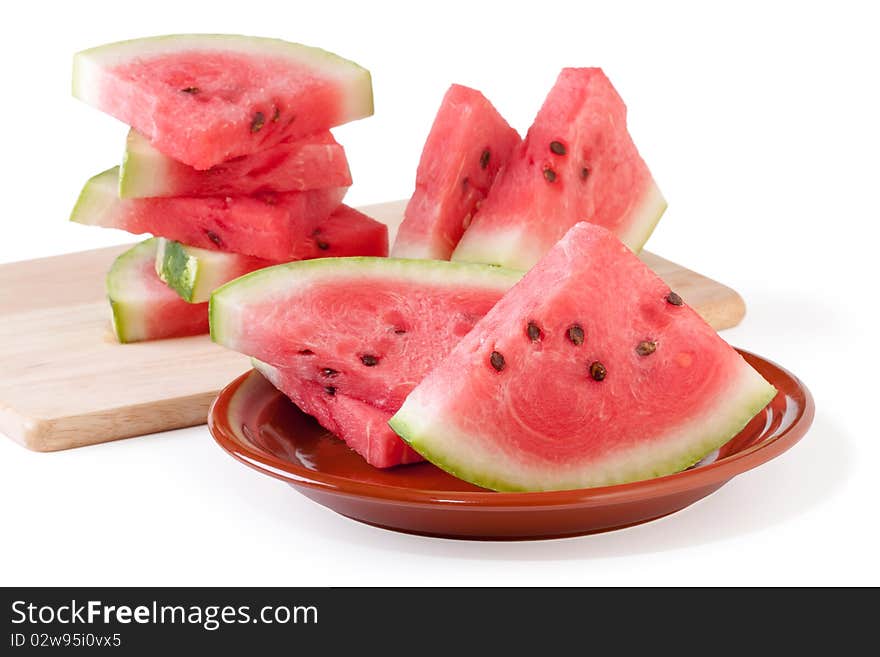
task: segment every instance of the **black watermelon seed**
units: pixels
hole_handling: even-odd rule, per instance
[[[557,179],[557,175],[555,171],[551,168],[546,168],[543,170],[543,174],[546,180],[551,183],[555,182]]]
[[[303,349],[298,352],[299,355],[307,356],[310,355],[314,355],[313,351],[309,349]]]
[[[192,94],[196,94],[200,91],[198,87],[192,86],[188,86],[179,90],[183,93]]]
[[[505,360],[502,354],[496,351],[493,351],[490,356],[490,362],[492,366],[495,370],[499,372],[503,370],[505,366]]]
[[[580,176],[582,180],[586,180],[588,178],[590,171],[588,167],[585,166],[581,168]]]
[[[280,116],[280,110],[281,109],[276,106],[274,108],[272,119],[271,119],[273,123],[277,122],[279,120]]]
[[[366,354],[361,356],[361,361],[364,365],[368,367],[372,367],[378,364],[379,360],[376,356]]]
[[[540,327],[535,323],[530,321],[527,325],[526,331],[527,335],[532,342],[536,342],[540,341],[542,337],[542,333]]]
[[[407,332],[405,328],[399,328],[399,327],[394,329],[394,333],[398,335],[406,334]]]
[[[253,133],[259,132],[265,124],[265,115],[261,112],[257,111],[254,115],[250,127],[250,131]]]
[[[550,141],[550,149],[554,154],[561,155],[565,155],[567,152],[565,145],[558,141]]]
[[[218,247],[222,248],[224,244],[223,241],[217,234],[210,230],[205,230],[206,236]]]
[[[327,394],[331,396],[335,396],[337,390],[335,387],[331,386],[326,386],[324,389]]]
[[[607,371],[605,367],[602,363],[598,361],[594,361],[590,366],[589,371],[592,378],[596,381],[601,381],[605,379],[607,374]]]
[[[326,377],[330,378],[334,377],[340,373],[338,371],[331,368],[322,368],[321,370],[321,374]]]
[[[654,341],[641,341],[636,348],[636,353],[641,356],[647,356],[655,352],[658,344]]]
[[[666,297],[666,301],[670,304],[674,306],[683,306],[683,299],[676,293],[671,290]]]
[[[567,337],[573,344],[578,346],[583,344],[585,335],[582,326],[575,324],[568,328],[567,333]]]
[[[317,247],[322,250],[326,250],[330,247],[329,243],[323,240],[316,238],[315,241]],[[320,227],[313,230],[312,235],[313,237],[318,235],[322,232]]]
[[[489,163],[490,159],[490,153],[489,149],[485,149],[482,153],[480,159],[480,165],[481,169],[486,169]]]

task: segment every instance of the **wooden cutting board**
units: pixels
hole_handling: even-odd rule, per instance
[[[210,403],[222,386],[249,368],[249,359],[211,343],[207,336],[120,345],[113,337],[104,287],[104,277],[114,258],[128,247],[121,246],[15,263],[0,266],[0,432],[36,451],[53,451],[204,423]],[[742,320],[746,306],[734,290],[650,253],[642,253],[643,260],[662,277],[717,330],[733,326]],[[362,208],[366,213],[388,223],[393,235],[402,215],[403,201]]]

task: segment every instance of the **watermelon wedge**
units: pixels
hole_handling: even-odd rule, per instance
[[[212,339],[220,344],[284,369],[301,380],[321,385],[327,395],[343,394],[393,414],[413,387],[474,325],[520,277],[521,273],[490,266],[451,263],[445,261],[380,258],[328,258],[285,264],[251,273],[218,289],[211,297],[210,307]]]
[[[337,257],[366,256],[387,257],[389,248],[388,226],[355,209],[343,204],[338,207],[332,214],[312,231],[310,238],[314,248],[309,250],[309,257],[320,257],[324,258]]]
[[[224,252],[187,246],[175,241],[158,238],[157,244],[156,271],[160,279],[187,301],[191,303],[200,303],[208,301],[212,292],[223,284],[253,271],[278,264],[277,262],[234,253]],[[388,251],[387,226],[347,206],[343,205],[313,231],[313,237],[318,251],[330,257],[360,255],[384,257]]]
[[[316,419],[319,424],[342,440],[374,467],[383,468],[425,460],[420,455],[407,446],[387,424],[391,414],[340,393],[328,395],[324,385],[302,381],[288,371],[275,368],[256,359],[252,359],[253,366],[302,410]]]
[[[231,35],[186,34],[137,39],[104,45],[77,53],[73,63],[73,96],[126,123],[147,137],[161,153],[203,171],[227,160],[261,151],[285,140],[313,134],[373,114],[371,78],[369,72],[354,63],[323,50],[281,40]]]
[[[185,301],[191,303],[203,303],[208,301],[212,292],[227,282],[250,272],[276,264],[275,262],[244,255],[190,247],[175,241],[157,237],[156,250],[155,269],[159,278]]]
[[[486,196],[500,168],[504,166],[521,138],[479,91],[460,85],[452,85],[444,97],[424,147],[417,171],[415,191],[408,204],[392,250],[394,257],[439,259],[448,260],[469,223],[478,205]]]
[[[69,219],[74,222],[124,230],[137,234],[149,233],[200,248],[230,251],[276,261],[322,256],[311,233],[339,206],[346,188],[334,188],[301,192],[269,193],[253,196],[120,199],[117,194],[118,182],[118,166],[91,178],[85,185]]]
[[[498,178],[452,256],[452,260],[493,263],[522,270],[530,269],[576,222],[587,220],[611,230],[636,253],[647,240],[666,207],[666,203],[626,129],[626,107],[607,77],[598,68],[568,69],[562,71],[545,101],[525,139],[511,157],[511,161]]]
[[[352,182],[349,166],[343,149],[328,130],[299,140],[282,142],[264,151],[241,157],[219,164],[205,171],[200,171],[164,155],[150,144],[149,140],[132,129],[128,134],[123,162],[119,174],[119,196],[123,198],[248,195],[264,192],[300,191],[332,187],[349,187]]]
[[[208,303],[189,304],[159,279],[155,269],[157,240],[152,238],[136,245],[118,257],[113,264],[106,279],[107,292],[112,313],[112,321],[114,332],[119,342],[125,343],[202,334],[208,331]]]
[[[617,484],[674,473],[688,467],[735,436],[777,391],[609,231],[585,221],[576,225],[472,330],[413,390],[389,425],[429,461],[462,479],[491,489],[517,491],[559,490]]]

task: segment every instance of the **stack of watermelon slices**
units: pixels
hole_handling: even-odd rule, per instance
[[[352,180],[344,151],[328,129],[373,114],[370,73],[353,62],[319,49],[273,39],[220,35],[176,35],[114,43],[78,53],[74,58],[73,95],[131,126],[122,164],[88,180],[70,217],[75,222],[155,235],[117,258],[106,279],[114,328],[120,343],[204,333],[208,330],[207,300],[214,289],[233,278],[275,264],[310,258],[359,255],[387,256],[388,227],[341,203]]]
[[[120,342],[192,334],[210,329],[214,341],[253,357],[255,367],[298,405],[378,468],[427,459],[466,481],[497,490],[551,490],[621,483],[680,471],[729,440],[773,397],[776,391],[636,256],[662,214],[666,203],[626,129],[626,106],[600,69],[564,69],[523,140],[481,93],[455,84],[446,94],[426,144],[392,258],[387,256],[387,228],[341,203],[351,179],[343,151],[328,130],[373,112],[370,78],[365,70],[328,52],[276,40],[204,35],[165,37],[118,43],[81,53],[75,58],[74,95],[131,125],[122,166],[91,178],[72,213],[77,222],[156,235],[119,257],[108,276],[108,291]]]

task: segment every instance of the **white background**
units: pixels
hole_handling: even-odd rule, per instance
[[[727,283],[742,292],[750,310],[744,323],[723,337],[789,367],[811,387],[818,407],[814,427],[796,448],[683,512],[650,524],[604,535],[535,543],[485,544],[412,537],[359,525],[317,506],[279,482],[258,475],[224,455],[202,427],[54,454],[33,454],[6,439],[0,441],[0,584],[200,584],[318,585],[403,584],[880,584],[878,525],[880,438],[877,422],[879,349],[876,257],[880,94],[878,22],[866,3],[732,3],[723,11],[713,3],[461,2],[387,4],[376,2],[153,2],[137,5],[121,2],[3,3],[0,18],[0,146],[0,263],[132,240],[130,236],[65,222],[84,179],[119,161],[125,127],[69,97],[72,52],[104,42],[154,34],[193,31],[249,33],[317,44],[363,63],[374,75],[376,116],[336,131],[350,157],[355,183],[348,198],[354,205],[409,196],[418,156],[440,98],[452,81],[480,88],[518,130],[525,131],[561,66],[602,65],[629,105],[631,132],[671,205],[648,248]]]

